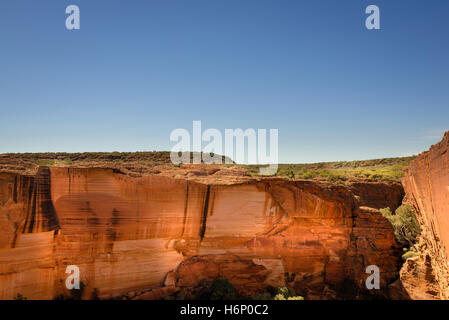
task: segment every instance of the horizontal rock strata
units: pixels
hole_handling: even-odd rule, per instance
[[[386,290],[364,291],[367,265],[377,265],[381,272],[381,287],[385,288],[397,278],[401,263],[400,252],[389,223],[376,209],[400,204],[402,197],[401,185],[388,183],[352,184],[347,187],[309,181],[289,181],[281,179],[261,179],[231,184],[209,184],[161,176],[130,177],[117,170],[105,168],[88,168],[40,167],[36,175],[0,172],[0,299],[11,299],[19,295],[32,299],[52,299],[63,296],[69,297],[73,294],[65,288],[66,270],[67,265],[79,265],[83,288],[82,297],[159,299],[179,291],[192,298],[198,286],[211,284],[215,279],[228,279],[242,296],[251,296],[269,287],[290,285],[300,294],[312,299],[351,298],[372,294],[385,295]]]

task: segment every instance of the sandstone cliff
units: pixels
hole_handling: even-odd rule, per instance
[[[396,281],[401,264],[400,251],[389,222],[380,215],[378,208],[389,206],[394,210],[402,201],[402,189],[398,183],[350,183],[348,187],[302,180],[235,178],[220,179],[220,173],[213,179],[195,179],[196,173],[182,179],[159,175],[130,176],[116,169],[90,168],[40,167],[36,175],[25,175],[20,173],[0,172],[0,299],[11,299],[19,294],[30,299],[52,299],[62,295],[70,297],[71,293],[64,287],[67,265],[79,265],[84,289],[82,298],[115,298],[119,297],[157,299],[180,291],[188,298],[194,296],[198,288],[209,285],[214,279],[227,278],[242,296],[250,296],[270,286],[290,285],[307,298],[353,298],[374,295],[386,297],[387,290],[364,291],[365,270],[368,265],[378,265],[381,271],[381,289]]]
[[[406,170],[403,182],[408,201],[412,203],[417,212],[422,231],[422,238],[420,248],[420,257],[406,264],[410,271],[403,270],[404,277],[412,278],[421,285],[411,285],[411,294],[415,293],[418,298],[428,298],[432,295],[436,298],[449,299],[449,275],[448,271],[449,241],[449,132],[446,132],[442,141],[417,157]],[[414,272],[413,277],[408,276],[410,272]],[[420,266],[420,269],[413,268],[414,265]],[[407,281],[403,282],[407,285]]]

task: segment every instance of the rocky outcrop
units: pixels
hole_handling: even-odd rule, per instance
[[[435,273],[432,266],[430,257],[431,256],[422,250],[419,256],[407,259],[400,271],[400,281],[403,288],[412,300],[439,300],[441,297],[439,285],[435,277]]]
[[[439,286],[439,293],[434,294],[443,299],[449,299],[449,275],[448,271],[449,263],[449,174],[449,132],[447,132],[441,142],[431,147],[430,150],[419,155],[410,165],[406,170],[403,182],[406,193],[406,198],[415,208],[418,214],[418,219],[421,226],[421,235],[424,242],[423,249],[420,253],[420,263],[426,265],[427,261],[427,270],[434,275]],[[425,279],[425,274],[418,274],[419,277]],[[416,295],[420,296],[423,294],[416,291]],[[433,285],[429,291],[434,292]]]
[[[369,186],[353,185],[349,187],[309,181],[292,181],[281,179],[248,179],[242,182],[220,183],[203,182],[155,175],[132,177],[116,169],[88,168],[41,167],[35,177],[15,173],[0,172],[0,299],[10,299],[19,294],[30,299],[51,299],[63,295],[70,298],[71,293],[65,288],[66,266],[75,264],[80,268],[84,299],[118,297],[156,299],[181,291],[187,298],[195,295],[195,288],[209,285],[216,279],[225,278],[233,284],[241,296],[251,296],[270,287],[289,285],[306,298],[354,298],[374,295],[387,296],[388,290],[364,290],[366,266],[377,265],[381,271],[381,289],[397,279],[401,263],[399,250],[389,223],[376,208],[399,203],[397,186],[384,183]],[[377,186],[376,197],[367,197],[365,193]]]
[[[401,205],[404,195],[404,189],[400,183],[391,181],[381,183],[369,181],[349,181],[347,184],[350,190],[358,200],[360,206],[370,207],[377,209],[390,208],[394,212],[396,208]]]

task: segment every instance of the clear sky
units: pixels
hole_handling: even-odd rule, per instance
[[[444,131],[449,129],[449,0],[340,0],[225,0],[107,0],[27,0],[1,0],[0,5],[0,152],[51,152],[171,150],[170,132],[178,127],[192,130],[192,120],[201,120],[204,128],[279,128],[280,162],[308,162],[365,159],[408,155],[423,151],[440,139]],[[65,28],[65,8],[72,3],[78,5],[81,12],[81,30],[69,31]],[[371,4],[379,5],[381,12],[381,31],[365,29],[365,8]]]

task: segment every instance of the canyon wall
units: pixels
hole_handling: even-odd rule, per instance
[[[409,263],[425,266],[424,271],[427,275],[422,276],[424,282],[432,282],[427,278],[435,276],[439,289],[438,297],[444,299],[449,299],[449,274],[448,272],[449,262],[448,258],[449,254],[449,132],[446,132],[442,141],[417,157],[406,170],[403,182],[406,193],[407,200],[415,207],[422,232],[422,244],[420,248],[421,260]],[[420,273],[416,272],[414,278],[418,277]],[[430,291],[436,291],[432,287]]]
[[[381,289],[397,279],[401,264],[400,251],[389,223],[377,209],[389,206],[394,210],[401,202],[402,190],[399,184],[389,183],[351,184],[347,187],[309,181],[290,181],[282,179],[253,179],[240,183],[204,183],[155,175],[131,177],[115,169],[87,168],[40,167],[36,175],[0,172],[0,299],[11,299],[19,295],[32,299],[54,299],[73,295],[65,286],[67,265],[79,266],[83,289],[82,298],[126,298],[157,299],[181,291],[186,298],[193,298],[201,288],[210,284],[216,279],[225,278],[233,284],[241,296],[251,296],[270,286],[277,287],[289,284],[300,294],[310,299],[354,298],[373,295],[388,297],[388,290],[364,290],[367,265],[377,265],[381,272]]]

